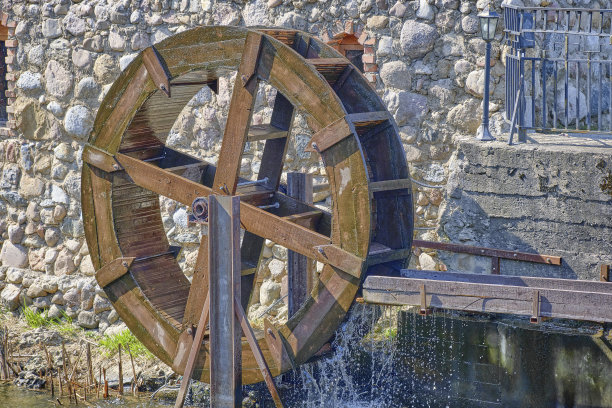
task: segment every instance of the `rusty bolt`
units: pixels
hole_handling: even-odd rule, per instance
[[[122,263],[122,267],[123,266],[127,268],[128,267],[128,263],[125,261],[123,261]]]
[[[193,334],[193,330],[190,326],[188,329],[187,327],[187,333],[188,335],[192,335]]]

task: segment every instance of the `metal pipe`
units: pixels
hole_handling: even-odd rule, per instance
[[[478,130],[476,138],[482,141],[491,141],[496,139],[490,134],[489,127],[489,101],[490,79],[490,67],[491,49],[491,45],[490,41],[486,41],[485,66],[484,96],[483,105],[483,120],[481,126]]]
[[[279,202],[276,202],[276,203],[268,205],[266,205],[258,206],[259,209],[264,209],[279,208],[280,206]]]
[[[241,187],[255,185],[266,184],[269,180],[268,176],[264,178],[259,180],[240,182],[242,183],[237,183],[237,187]]]

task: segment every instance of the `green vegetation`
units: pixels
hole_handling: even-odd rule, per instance
[[[75,334],[83,330],[72,323],[74,321],[63,311],[60,313],[62,314],[61,318],[50,318],[48,315],[48,310],[40,311],[35,311],[24,304],[20,310],[27,325],[32,328],[47,327],[52,327],[62,333],[69,334]]]
[[[153,359],[155,358],[151,352],[127,329],[126,329],[116,334],[104,335],[99,341],[100,347],[105,350],[105,355],[109,357],[117,352],[119,344],[125,349],[128,345],[131,352],[134,357],[142,356],[148,358]]]

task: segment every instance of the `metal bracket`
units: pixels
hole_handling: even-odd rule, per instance
[[[533,294],[532,315],[530,319],[531,324],[532,323],[537,324],[541,323],[542,319],[540,313],[540,299],[539,290],[534,290]]]
[[[431,308],[427,306],[427,297],[425,284],[422,284],[420,288],[421,307],[419,311],[419,315],[425,316],[429,315],[433,312]]]

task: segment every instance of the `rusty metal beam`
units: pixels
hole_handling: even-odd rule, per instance
[[[553,265],[561,265],[562,258],[558,256],[535,254],[506,250],[481,247],[459,244],[418,240],[413,240],[413,247],[434,249],[458,253],[463,253],[481,256],[494,257],[536,263],[541,263]]]

